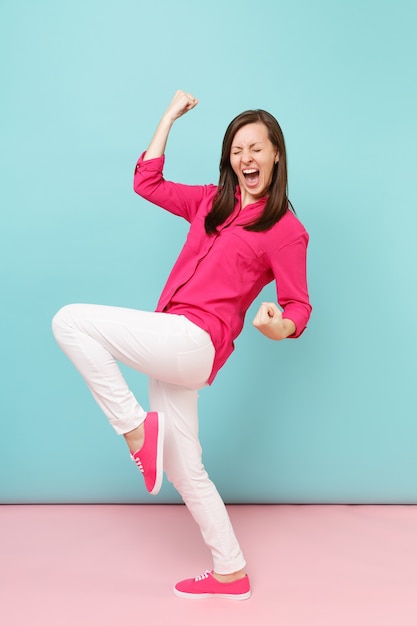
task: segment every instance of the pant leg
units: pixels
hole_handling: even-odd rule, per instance
[[[123,434],[132,430],[145,420],[146,413],[129,388],[120,370],[117,361],[149,376],[156,377],[170,383],[195,388],[203,386],[210,373],[214,355],[210,335],[193,324],[183,316],[142,311],[117,307],[83,304],[74,304],[63,307],[55,316],[52,325],[56,340],[86,381],[95,399],[118,434]]]
[[[202,451],[198,436],[198,413],[197,409],[198,391],[174,385],[151,378],[149,382],[150,401],[152,410],[162,411],[167,415],[164,445],[164,468],[168,478],[178,491],[201,531],[204,541],[211,551],[216,573],[227,574],[245,568],[245,561],[236,537],[226,508],[215,486],[209,477],[202,463]]]

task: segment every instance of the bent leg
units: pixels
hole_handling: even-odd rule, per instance
[[[142,311],[117,307],[83,304],[74,304],[63,307],[54,317],[52,327],[57,342],[82,375],[99,405],[118,434],[124,434],[133,430],[145,420],[146,413],[129,388],[120,370],[117,361],[145,374],[176,384],[183,384],[185,375],[189,385],[198,384],[206,374],[207,364],[203,362],[203,372],[198,367],[184,373],[183,362],[190,353],[209,353],[212,362],[212,347],[209,335],[182,316]]]

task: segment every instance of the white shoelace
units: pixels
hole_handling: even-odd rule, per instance
[[[135,463],[143,475],[144,471],[143,466],[141,461],[139,457],[137,455],[136,457],[131,454],[131,458],[134,463],[135,461]]]
[[[195,578],[195,582],[198,582],[208,578],[211,573],[209,570],[206,570],[205,572],[196,577]]]

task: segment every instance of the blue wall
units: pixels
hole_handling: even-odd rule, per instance
[[[166,177],[188,183],[217,182],[221,138],[230,119],[246,108],[268,108],[283,126],[289,153],[290,196],[310,235],[309,279],[314,312],[307,332],[297,341],[269,342],[249,323],[260,301],[274,297],[274,287],[267,288],[252,308],[235,352],[212,387],[201,392],[201,435],[207,468],[228,502],[417,502],[416,317],[416,249],[417,205],[415,177],[417,134],[415,4],[412,0],[292,1],[213,0],[204,4],[188,0],[106,0],[3,0],[0,4],[1,112],[1,309],[2,367],[0,467],[2,502],[178,502],[177,493],[166,483],[157,501],[146,494],[122,439],[115,436],[79,376],[55,344],[49,327],[53,314],[65,303],[80,301],[152,309],[185,236],[186,225],[141,200],[132,190],[134,161],[147,144],[161,114],[177,88],[188,89],[201,100],[198,107],[175,125],[167,151]],[[125,372],[142,403],[147,405],[147,383],[139,374]]]

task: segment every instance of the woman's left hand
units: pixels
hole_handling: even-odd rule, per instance
[[[275,303],[267,302],[261,303],[261,305],[253,321],[253,326],[259,330],[263,334],[269,338],[275,340],[282,340],[295,333],[296,327],[292,320],[282,317],[282,312]]]

